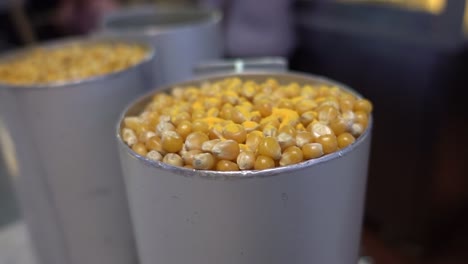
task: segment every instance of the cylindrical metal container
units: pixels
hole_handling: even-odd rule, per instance
[[[146,39],[152,42],[158,54],[158,60],[155,61],[154,69],[155,79],[156,83],[160,85],[188,79],[193,76],[193,69],[198,63],[221,58],[222,54],[221,14],[216,11],[206,10],[191,8],[162,7],[149,5],[120,10],[105,17],[102,22],[103,34],[109,35],[124,35],[133,37]]]
[[[122,126],[119,122],[117,130],[121,159],[141,264],[177,264],[181,263],[202,264],[210,263],[235,264],[309,264],[313,263],[348,264],[357,264],[369,153],[371,140],[371,126],[350,146],[338,152],[291,166],[258,171],[225,172],[193,170],[171,166],[163,163],[149,160],[134,153],[121,139],[119,134]],[[286,73],[251,73],[219,75],[179,84],[176,86],[197,85],[227,77],[238,77],[244,80],[264,81],[268,77],[274,77],[281,83],[296,82],[300,84],[310,84],[331,83],[347,89],[342,85],[323,78],[300,74]],[[152,93],[139,99],[128,107],[121,117],[138,114],[151,99]]]
[[[0,144],[6,157],[7,168],[15,183],[23,213],[29,226],[40,263],[47,264],[136,264],[136,254],[122,175],[115,140],[109,136],[115,130],[115,123],[122,109],[126,104],[149,88],[148,77],[154,55],[151,45],[122,39],[93,39],[75,39],[55,42],[41,47],[48,49],[63,47],[75,43],[86,45],[98,42],[137,43],[148,47],[148,54],[141,62],[129,68],[110,74],[77,81],[52,84],[48,85],[14,86],[0,84]],[[9,59],[28,51],[21,51],[2,58]]]

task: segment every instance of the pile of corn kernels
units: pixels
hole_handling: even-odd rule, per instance
[[[15,85],[33,85],[75,81],[119,71],[132,66],[140,62],[146,57],[148,53],[147,49],[139,45],[120,43],[117,44],[107,43],[85,45],[77,44],[72,44],[57,48],[50,49],[38,48],[7,61],[0,63],[0,83]]]
[[[276,80],[271,78],[259,83],[252,81],[243,81],[238,78],[228,78],[218,81],[204,84],[199,87],[174,87],[170,94],[157,93],[139,116],[131,116],[124,118],[121,136],[125,143],[132,148],[134,152],[151,160],[160,161],[171,165],[200,170],[233,171],[244,170],[260,170],[291,165],[332,153],[351,145],[367,128],[373,105],[368,100],[358,98],[352,94],[337,87],[324,85],[301,85],[294,83],[282,85]]]

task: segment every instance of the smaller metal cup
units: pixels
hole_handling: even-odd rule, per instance
[[[176,264],[180,263],[203,264],[209,263],[276,264],[292,263],[297,264],[323,263],[342,264],[356,264],[358,259],[366,180],[371,139],[372,119],[367,130],[353,144],[337,152],[295,165],[259,171],[224,172],[216,171],[200,171],[172,166],[137,155],[123,142],[120,134],[124,117],[139,114],[153,96],[153,92],[131,103],[122,115],[117,127],[117,133],[120,155],[139,255],[142,264]],[[246,80],[263,81],[271,77],[282,83],[296,82],[300,84],[333,84],[359,95],[345,86],[327,79],[310,75],[273,72],[244,73],[217,75],[177,84],[178,87],[195,86],[229,77],[236,77]],[[161,91],[168,91],[168,86]]]
[[[5,162],[17,188],[19,201],[31,233],[33,241],[40,263],[47,264],[123,264],[136,263],[136,255],[123,182],[115,142],[111,136],[120,111],[130,101],[150,88],[149,75],[154,55],[151,45],[122,38],[80,38],[53,42],[40,47],[47,49],[61,48],[71,44],[89,45],[96,43],[129,43],[143,45],[148,48],[148,55],[139,63],[129,68],[113,73],[82,80],[40,85],[16,86],[0,83],[0,144],[4,152]],[[29,50],[22,50],[7,55],[0,60],[10,59],[23,54]]]
[[[193,77],[193,69],[198,63],[221,58],[222,54],[221,14],[217,11],[194,8],[166,7],[148,5],[119,10],[104,17],[100,34],[111,35],[121,35],[148,40],[153,44],[158,54],[158,59],[154,64],[155,84],[160,85],[185,80]]]

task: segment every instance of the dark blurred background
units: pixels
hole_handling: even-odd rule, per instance
[[[290,11],[294,20],[295,47],[288,51],[291,69],[327,76],[349,85],[373,101],[375,108],[373,142],[368,188],[363,242],[365,253],[374,257],[377,263],[468,263],[468,75],[468,48],[466,44],[466,35],[468,24],[466,4],[464,0],[445,0],[367,1],[302,0],[291,1],[292,7]],[[59,18],[68,1],[4,1],[0,2],[0,50],[4,51],[39,41],[43,41],[63,36],[85,33],[93,28],[92,24],[84,26]],[[19,215],[3,164],[0,164],[0,226],[18,219]],[[161,3],[195,5],[195,1],[145,1]],[[119,4],[132,4],[144,1],[123,1]]]

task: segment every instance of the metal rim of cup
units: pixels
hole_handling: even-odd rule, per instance
[[[226,171],[198,170],[175,166],[163,163],[162,161],[154,161],[149,159],[134,152],[121,138],[121,130],[123,126],[123,120],[128,114],[128,112],[138,106],[145,105],[153,95],[169,91],[174,87],[184,87],[190,85],[231,77],[247,78],[250,76],[258,76],[275,78],[281,80],[281,77],[289,77],[296,78],[298,82],[314,82],[334,85],[352,93],[359,98],[364,98],[360,94],[343,84],[321,76],[309,74],[294,72],[281,73],[277,72],[249,71],[250,72],[238,73],[216,74],[192,80],[171,84],[152,91],[138,98],[130,103],[121,114],[116,127],[116,136],[119,145],[124,148],[126,153],[146,166],[157,168],[169,171],[176,174],[188,177],[198,177],[210,179],[220,179],[231,180],[275,176],[294,171],[305,169],[312,166],[316,166],[339,158],[349,154],[371,135],[373,124],[373,118],[372,113],[369,119],[369,123],[363,134],[358,137],[354,143],[345,148],[335,152],[328,154],[316,159],[307,160],[300,163],[283,167],[278,167],[262,170]]]
[[[139,62],[129,67],[116,71],[104,74],[93,76],[86,78],[67,81],[59,81],[47,83],[31,84],[24,85],[12,84],[0,81],[0,89],[36,89],[74,87],[89,83],[108,80],[108,79],[115,78],[129,70],[140,67],[151,62],[155,56],[155,48],[151,45],[149,41],[139,40],[133,40],[123,37],[113,37],[94,35],[93,36],[65,38],[57,40],[46,42],[44,44],[22,48],[8,52],[0,56],[0,63],[19,57],[32,51],[39,48],[49,50],[58,49],[77,44],[84,45],[101,44],[117,44],[121,43],[138,45],[145,48],[147,52],[146,56]]]
[[[209,25],[218,24],[224,18],[220,11],[214,9],[198,8],[167,7],[157,7],[153,5],[148,5],[144,6],[138,6],[126,9],[122,9],[110,14],[101,21],[101,28],[114,32],[134,33],[135,30],[146,35],[157,35],[167,31],[167,32],[171,32],[175,30],[179,30],[196,27],[201,27]],[[185,17],[180,18],[181,23],[167,23],[167,25],[154,23],[148,23],[148,25],[137,27],[139,26],[129,27],[119,27],[111,25],[117,21],[130,21],[136,17],[158,16],[159,15],[169,16],[172,17],[192,15],[199,15],[201,19],[189,19]]]

